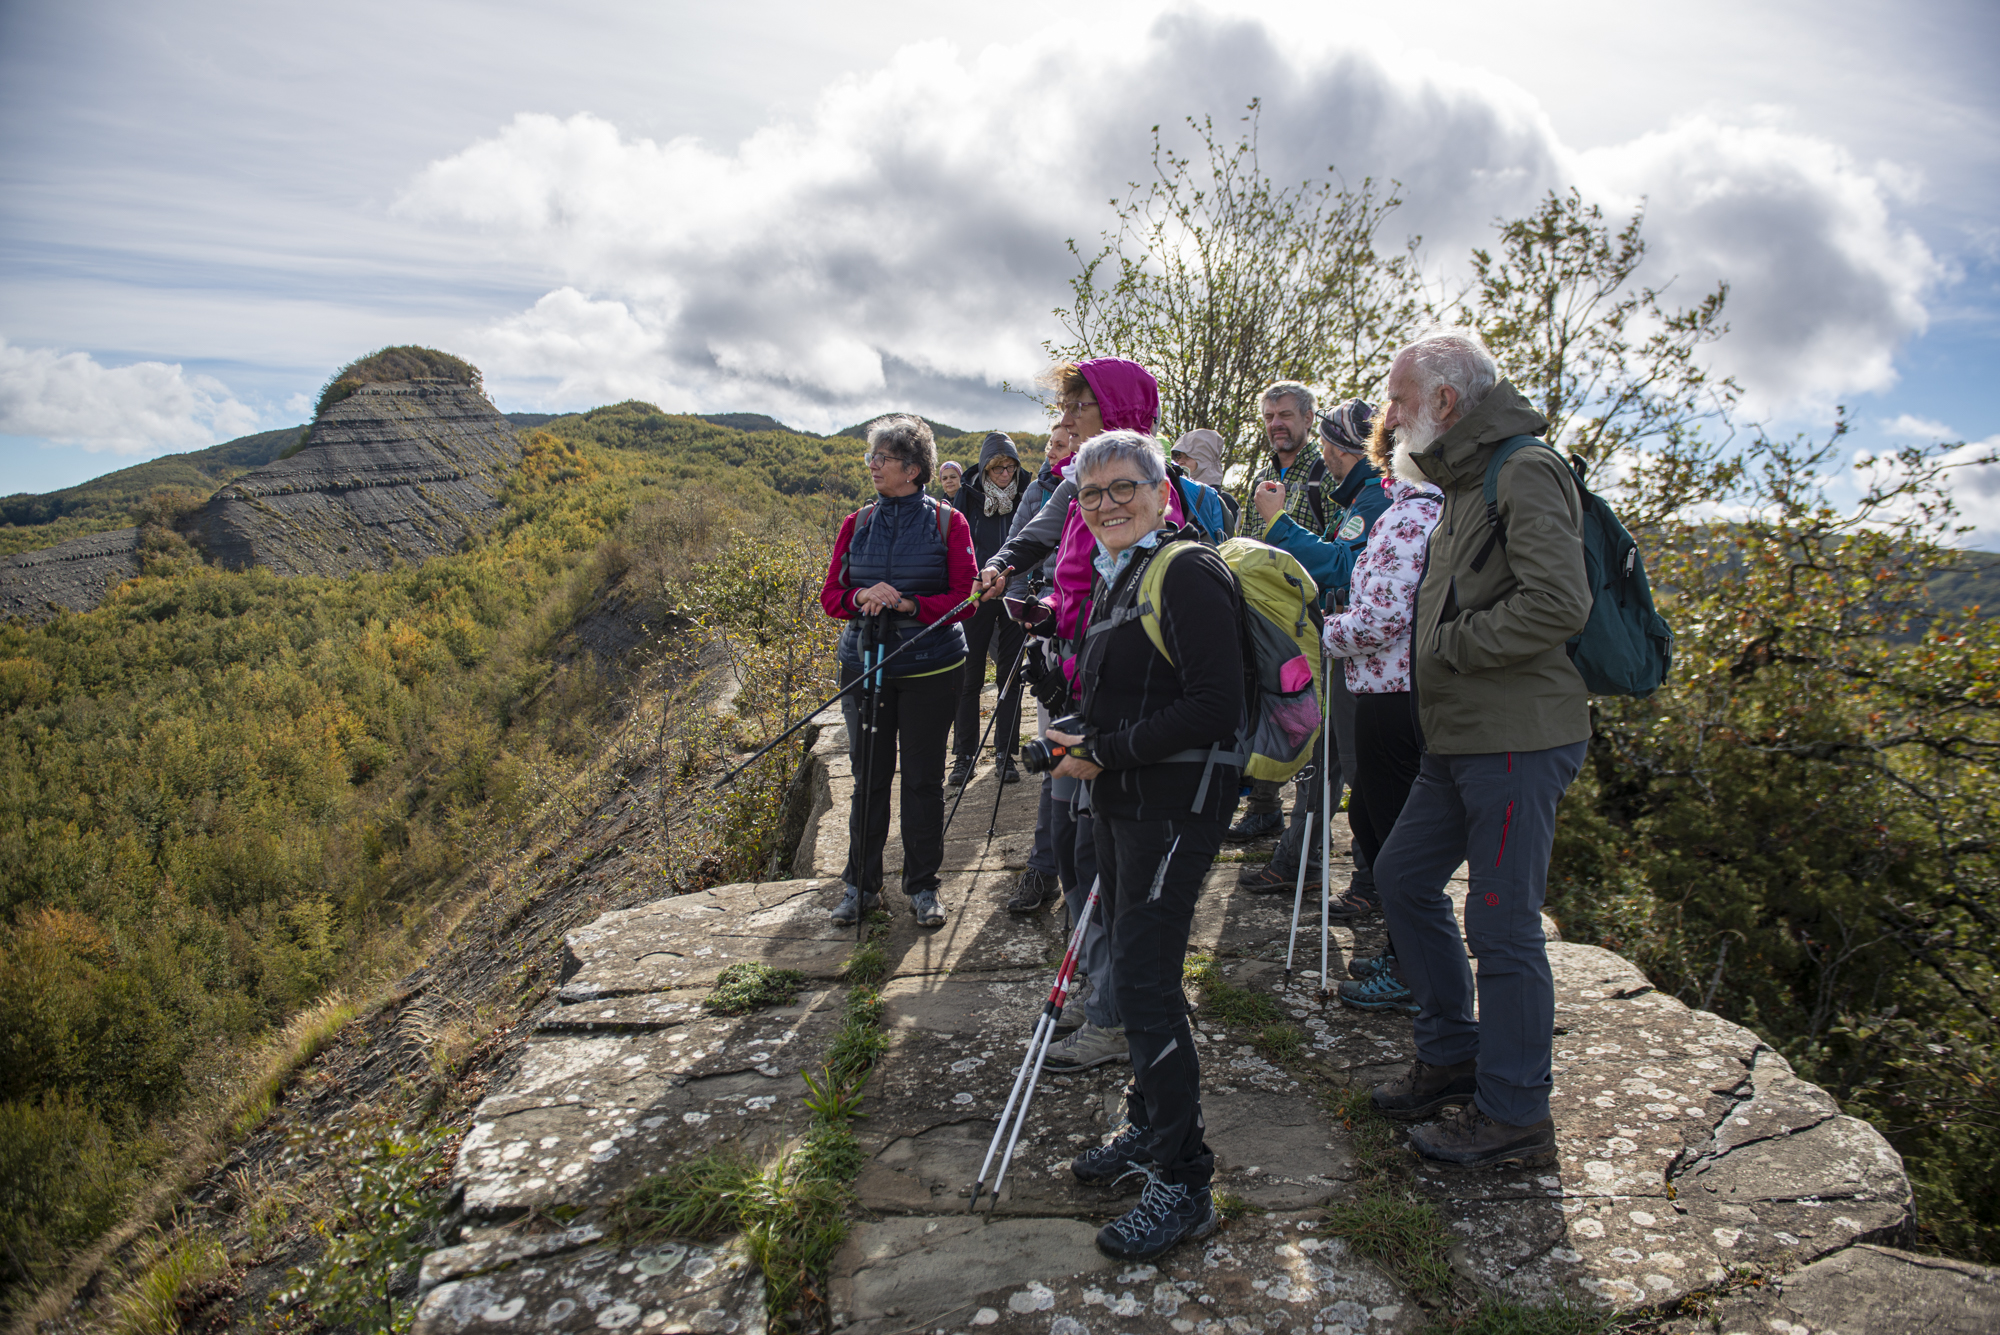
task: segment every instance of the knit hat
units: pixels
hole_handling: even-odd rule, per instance
[[[1365,455],[1370,434],[1375,409],[1366,401],[1355,399],[1347,401],[1320,415],[1320,432],[1323,439],[1345,452]]]

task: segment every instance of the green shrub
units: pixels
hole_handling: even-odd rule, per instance
[[[30,1285],[47,1277],[67,1249],[85,1242],[112,1225],[143,1161],[130,1153],[95,1112],[70,1096],[54,1093],[35,1102],[15,1100],[0,1103],[0,1252],[12,1259],[13,1281]]]

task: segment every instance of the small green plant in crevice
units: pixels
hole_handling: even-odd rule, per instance
[[[1633,1315],[1604,1313],[1567,1304],[1547,1306],[1527,1306],[1506,1302],[1487,1302],[1468,1314],[1433,1322],[1431,1329],[1437,1335],[1609,1335],[1632,1326]]]
[[[1453,1297],[1455,1276],[1447,1254],[1448,1229],[1434,1206],[1410,1189],[1397,1190],[1384,1184],[1368,1184],[1354,1199],[1334,1202],[1325,1207],[1324,1233],[1345,1238],[1355,1250],[1377,1263],[1425,1305],[1443,1305]]]
[[[1258,1033],[1254,1041],[1256,1048],[1272,1061],[1282,1066],[1297,1067],[1309,1061],[1309,1052],[1304,1032],[1298,1026],[1288,1023],[1277,1023],[1264,1026]]]
[[[1227,980],[1214,957],[1204,953],[1191,953],[1186,958],[1183,973],[1184,981],[1196,985],[1202,992],[1201,1010],[1226,1024],[1258,1028],[1282,1024],[1285,1020],[1284,1010],[1270,996],[1236,987]]]
[[[1221,1219],[1227,1223],[1246,1216],[1265,1214],[1266,1210],[1249,1202],[1243,1198],[1226,1192],[1217,1191],[1212,1194],[1213,1205]]]
[[[888,976],[890,964],[881,940],[887,934],[889,915],[880,909],[868,913],[866,938],[844,964],[839,975],[843,981],[858,987],[873,987]]]
[[[802,1142],[780,1161],[763,1168],[731,1150],[715,1150],[670,1168],[638,1185],[614,1211],[614,1225],[624,1235],[645,1238],[673,1236],[707,1240],[734,1230],[743,1234],[747,1253],[764,1275],[767,1313],[774,1331],[793,1332],[825,1325],[825,1270],[848,1232],[847,1215],[855,1200],[849,1184],[867,1160],[848,1125],[861,1116],[860,1101],[874,1062],[888,1043],[879,1027],[884,1003],[873,987],[855,987],[846,998],[843,1018],[819,1076],[804,1075],[812,1124]]]
[[[728,966],[717,976],[712,992],[701,1002],[704,1010],[717,1015],[741,1015],[760,1008],[790,1004],[807,981],[799,971],[774,969],[764,963],[751,961]]]

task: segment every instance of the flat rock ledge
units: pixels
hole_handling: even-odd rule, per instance
[[[1131,1205],[1131,1193],[1080,1187],[1066,1161],[1117,1127],[1125,1065],[1044,1079],[1001,1197],[968,1216],[967,1199],[1061,949],[1062,913],[1010,916],[1003,903],[1025,856],[1038,791],[1031,781],[1000,791],[1000,836],[984,838],[996,795],[990,767],[974,780],[947,844],[943,929],[919,932],[892,888],[884,1023],[890,1035],[855,1129],[869,1158],[855,1185],[862,1208],[831,1271],[832,1324],[855,1335],[1144,1335],[1394,1335],[1422,1330],[1431,1316],[1394,1278],[1325,1231],[1323,1207],[1355,1192],[1353,1152],[1315,1085],[1372,1083],[1402,1071],[1413,1056],[1408,1018],[1362,1015],[1318,1000],[1318,922],[1309,905],[1292,973],[1284,972],[1291,899],[1238,892],[1236,862],[1217,863],[1198,912],[1192,949],[1211,952],[1233,986],[1268,992],[1306,1033],[1318,1082],[1266,1060],[1246,1034],[1197,1016],[1209,1139],[1218,1156],[1217,1186],[1249,1211],[1152,1265],[1120,1266],[1095,1251],[1094,1231]],[[730,885],[606,915],[567,938],[562,986],[513,1073],[482,1101],[455,1168],[463,1203],[463,1240],[425,1261],[418,1332],[617,1329],[733,1335],[764,1331],[762,1286],[737,1243],[634,1242],[603,1234],[610,1204],[646,1175],[721,1144],[775,1156],[806,1131],[803,1074],[817,1072],[842,1010],[841,970],[855,937],[831,926],[850,780],[837,727],[814,746],[811,809],[791,881]],[[1661,1318],[1666,1331],[1989,1332],[2000,1328],[2000,1272],[1897,1250],[1912,1234],[1911,1190],[1898,1156],[1869,1124],[1849,1117],[1750,1031],[1655,991],[1628,961],[1598,948],[1553,940],[1557,1163],[1545,1170],[1417,1176],[1453,1233],[1452,1264],[1476,1291],[1519,1301],[1665,1310],[1700,1297],[1704,1314]],[[709,1016],[699,1004],[720,969],[748,959],[799,971],[809,981],[791,1006],[738,1017]],[[1328,934],[1328,973],[1342,978],[1349,954],[1380,949],[1379,925]]]

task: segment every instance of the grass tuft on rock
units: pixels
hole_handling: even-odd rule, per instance
[[[1183,973],[1184,981],[1195,985],[1202,993],[1201,1010],[1224,1023],[1260,1029],[1282,1024],[1286,1018],[1284,1011],[1271,996],[1236,987],[1225,978],[1213,955],[1197,952],[1187,955]]]
[[[741,1015],[760,1008],[790,1004],[806,983],[804,975],[796,971],[774,969],[760,962],[744,962],[726,967],[717,977],[713,990],[702,1002],[703,1008],[714,1015]]]

